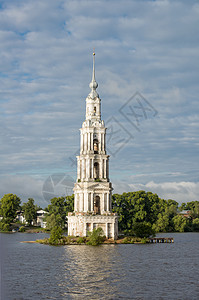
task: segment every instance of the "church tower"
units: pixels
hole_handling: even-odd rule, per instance
[[[92,231],[95,228],[101,227],[103,230],[106,237],[109,238],[117,239],[118,231],[118,217],[111,211],[112,203],[112,185],[109,179],[109,156],[106,152],[106,130],[104,122],[101,118],[101,100],[96,90],[98,85],[95,79],[95,53],[93,53],[93,67],[92,80],[89,86],[91,90],[86,99],[86,118],[80,130],[80,154],[77,158],[77,180],[74,187],[74,213],[68,213],[68,235],[75,236],[88,236],[88,231]]]

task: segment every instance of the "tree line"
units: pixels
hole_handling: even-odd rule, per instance
[[[199,231],[199,201],[195,201],[179,204],[174,200],[165,200],[158,197],[158,195],[151,192],[139,191],[135,192],[132,192],[120,194],[113,194],[112,199],[112,211],[118,214],[118,226],[120,231],[130,235],[132,234],[140,235],[144,232],[148,232],[148,235],[158,232],[172,232]],[[32,198],[28,199],[27,203],[21,204],[21,200],[18,196],[11,194],[5,194],[0,201],[0,214],[1,218],[0,223],[0,231],[7,231],[11,228],[11,224],[14,222],[17,215],[17,211],[22,210],[28,225],[31,225],[32,221],[35,221],[37,216],[37,211],[41,208],[37,206]],[[70,196],[62,197],[55,197],[51,199],[51,203],[44,209],[47,213],[45,219],[47,225],[47,229],[51,230],[56,227],[63,229],[67,228],[67,221],[66,217],[68,213],[73,211],[74,207],[74,195]],[[188,219],[179,213],[180,210],[191,210]]]

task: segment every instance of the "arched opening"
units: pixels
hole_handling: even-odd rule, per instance
[[[94,138],[93,143],[94,154],[97,154],[98,152],[98,141],[99,140],[95,139]]]
[[[96,106],[94,106],[94,116],[96,113]]]
[[[100,163],[96,162],[94,164],[94,179],[98,179],[99,177],[99,164]]]
[[[100,214],[100,197],[99,196],[95,196],[94,201],[94,213],[96,214]]]

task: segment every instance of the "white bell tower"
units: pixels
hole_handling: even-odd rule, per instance
[[[109,179],[109,155],[106,154],[106,130],[103,119],[101,121],[101,100],[96,90],[98,85],[95,79],[95,53],[93,53],[93,69],[92,80],[90,84],[91,91],[86,99],[86,118],[80,130],[81,139],[80,148],[80,154],[77,158],[77,180],[74,187],[74,212],[68,214],[68,235],[79,236],[87,236],[88,232],[93,230],[93,228],[101,227],[103,230],[106,237],[116,239],[118,234],[118,223],[117,216],[111,212],[112,200],[112,185]]]

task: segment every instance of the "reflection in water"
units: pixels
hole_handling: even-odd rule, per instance
[[[69,295],[73,295],[79,298],[88,297],[91,299],[113,299],[113,295],[118,295],[119,282],[121,275],[119,252],[118,254],[114,245],[105,245],[98,247],[87,246],[81,245],[83,246],[69,246],[65,247],[65,254],[67,258],[67,262],[65,265],[65,287],[66,289],[65,296]],[[115,265],[115,261],[117,261],[117,265]]]

